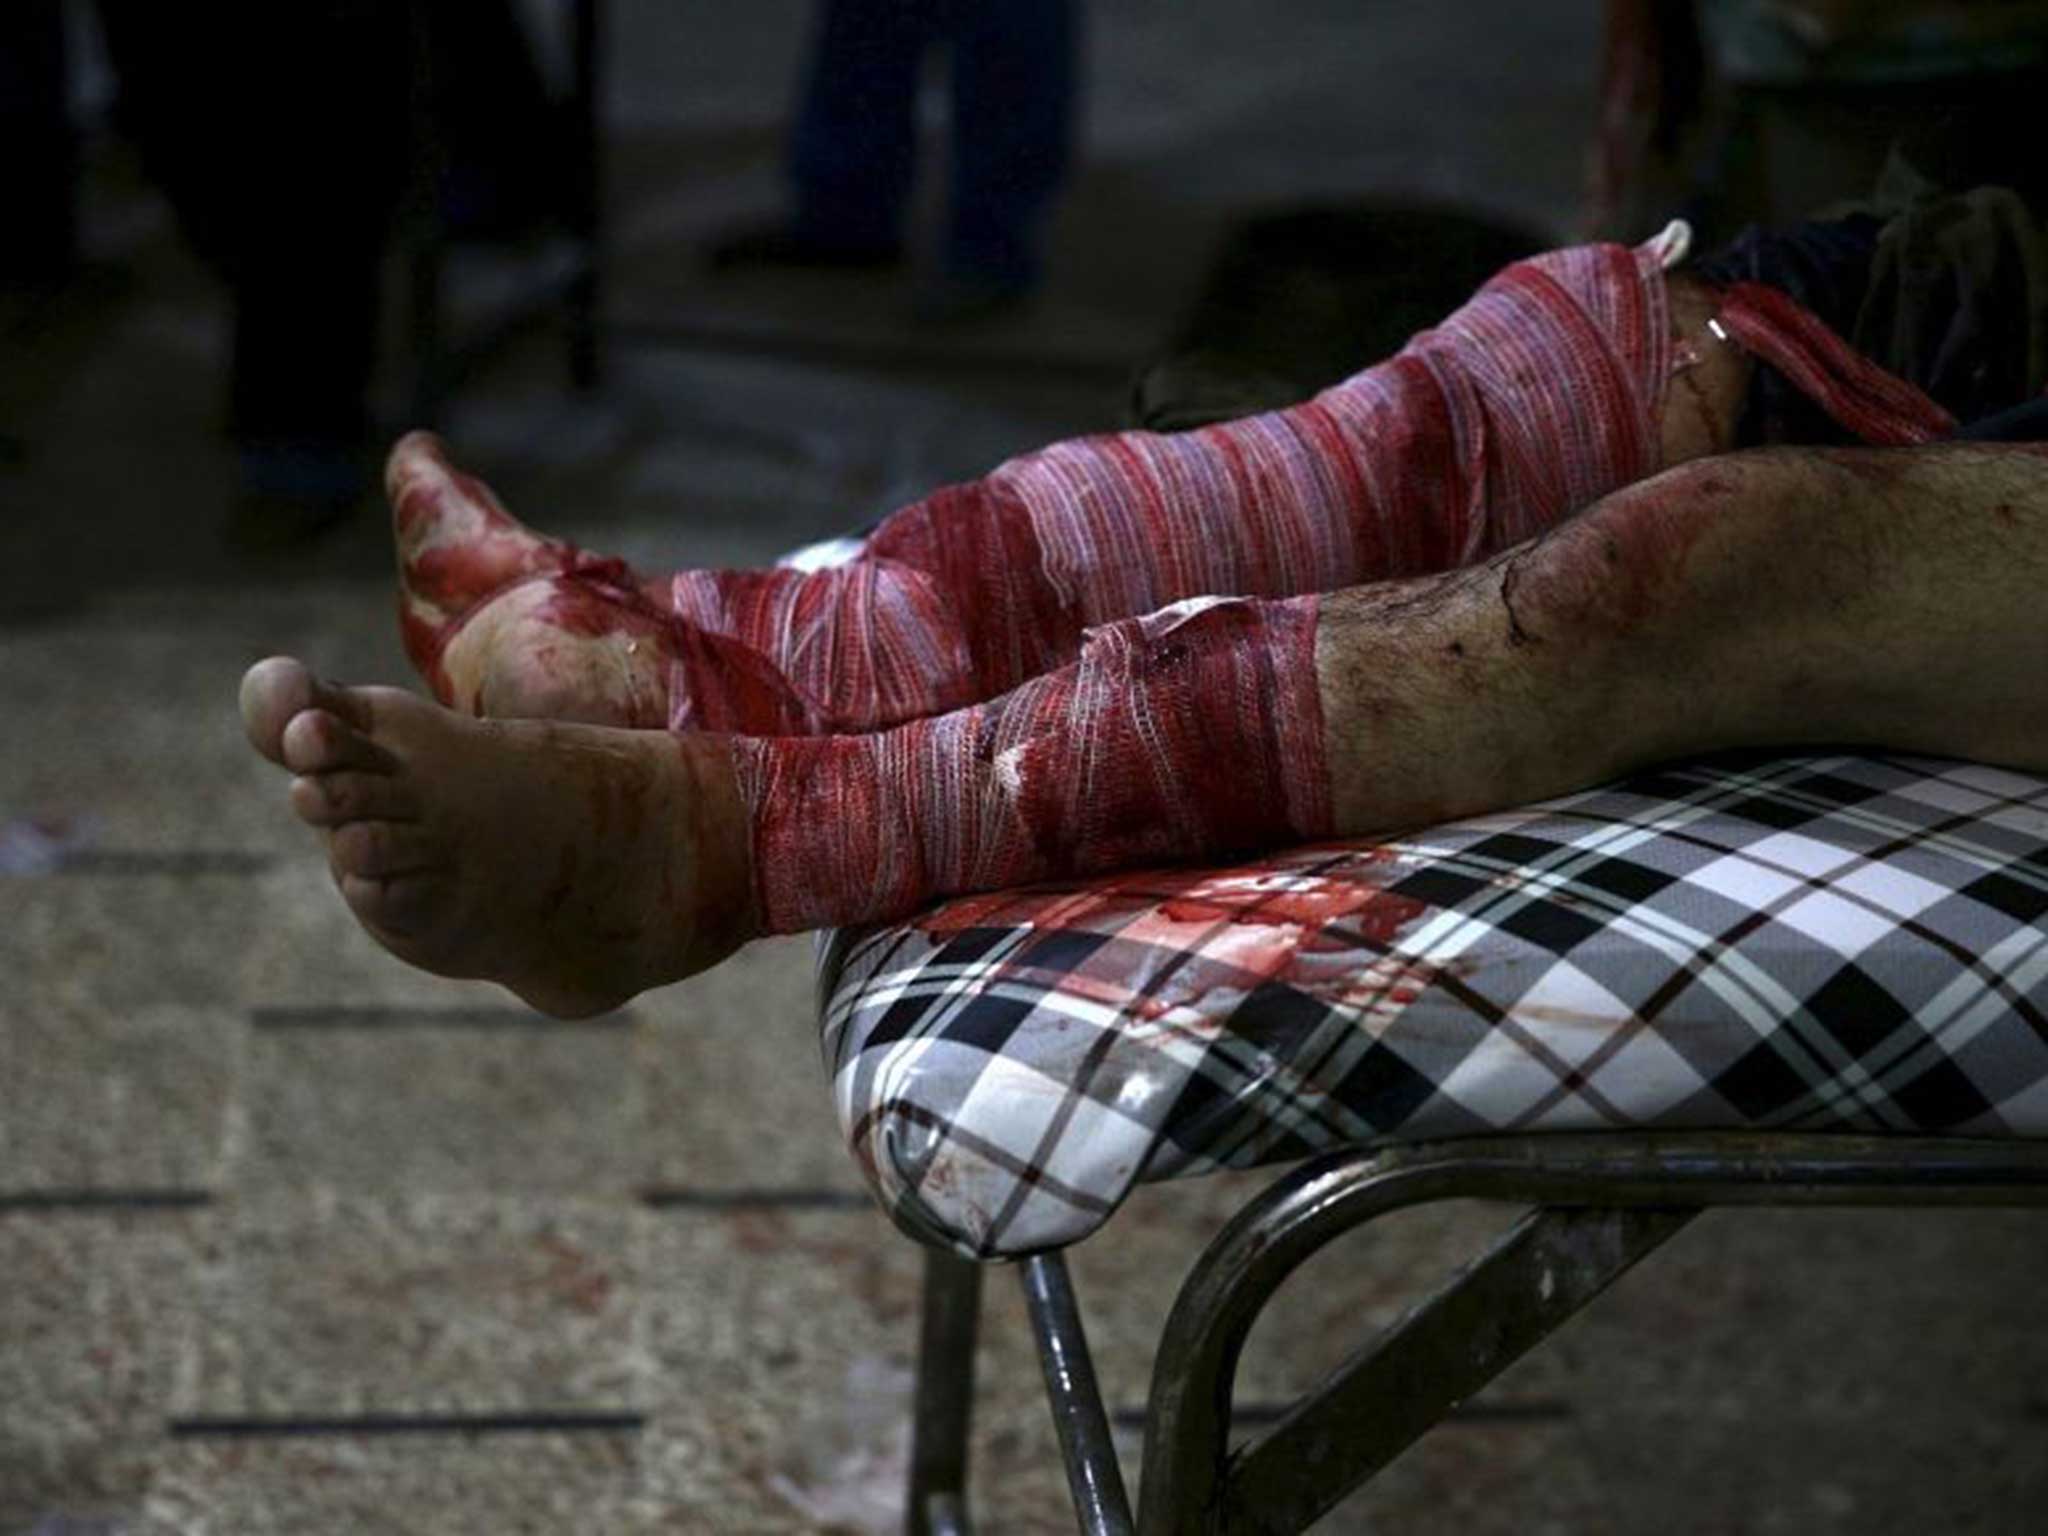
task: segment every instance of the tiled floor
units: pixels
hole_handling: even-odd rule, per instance
[[[232,715],[235,678],[259,654],[289,649],[346,678],[402,681],[380,530],[368,519],[303,557],[258,569],[228,560],[213,535],[231,480],[214,428],[223,316],[157,204],[102,157],[90,207],[95,272],[60,302],[5,312],[0,537],[0,1143],[0,1536],[883,1531],[898,1521],[919,1257],[868,1205],[834,1134],[812,1036],[808,944],[777,940],[592,1025],[550,1024],[494,990],[410,973],[357,933]],[[1055,435],[1118,424],[1125,370],[1163,338],[1223,220],[1298,195],[1426,193],[1563,231],[1588,112],[1593,6],[1098,1],[1092,12],[1090,161],[1063,216],[1051,291],[1032,318],[938,340],[904,327],[889,283],[714,283],[690,258],[710,228],[771,201],[782,94],[806,5],[615,3],[617,258],[609,379],[595,399],[565,395],[542,340],[463,397],[448,426],[458,447],[541,525],[650,564],[755,562]],[[2048,1340],[2037,1305],[2048,1231],[2037,1218],[1980,1214],[1706,1219],[1320,1527],[1327,1532],[2031,1532],[2048,1491]],[[1501,1213],[1458,1206],[1347,1240],[1291,1286],[1246,1359],[1243,1397],[1270,1408],[1481,1241]],[[1125,1453],[1174,1279],[1255,1180],[1148,1190],[1073,1262]],[[976,1508],[991,1532],[1072,1529],[1020,1304],[1003,1274],[989,1288]],[[68,851],[38,861],[32,824]]]

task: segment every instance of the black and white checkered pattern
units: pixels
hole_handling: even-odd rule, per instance
[[[2048,1134],[2048,781],[1979,765],[1885,757],[1728,758],[1661,770],[1552,802],[1387,840],[1300,848],[1230,869],[1153,871],[951,902],[907,924],[833,935],[822,956],[823,1044],[844,1133],[887,1209],[913,1235],[984,1258],[1077,1242],[1109,1216],[1133,1184],[1374,1142],[1502,1131],[1757,1127],[2030,1136]]]

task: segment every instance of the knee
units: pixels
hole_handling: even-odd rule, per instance
[[[1734,458],[1715,458],[1687,464],[1613,494],[1547,536],[1503,558],[1500,595],[1512,645],[1537,644],[1556,637],[1582,645],[1602,638],[1634,640],[1659,627],[1686,599],[1697,597],[1718,563],[1712,553],[1738,522],[1754,517],[1757,503],[1774,495],[1768,479]]]

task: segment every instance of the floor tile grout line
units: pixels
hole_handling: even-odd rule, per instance
[[[213,1204],[217,1196],[210,1190],[181,1188],[54,1188],[37,1190],[0,1190],[0,1214],[19,1212],[45,1212],[49,1213],[189,1209]]]
[[[864,1193],[812,1188],[717,1188],[695,1189],[652,1185],[639,1191],[640,1202],[652,1209],[736,1210],[753,1209],[862,1209],[872,1207],[872,1198]]]
[[[268,873],[281,862],[278,854],[228,850],[143,850],[103,849],[78,851],[61,855],[44,873],[66,878],[123,878],[194,875],[251,877]]]
[[[238,1439],[400,1435],[407,1434],[475,1434],[643,1432],[648,1415],[635,1411],[596,1410],[551,1412],[370,1413],[353,1415],[191,1416],[172,1418],[166,1422],[166,1434],[177,1439]]]

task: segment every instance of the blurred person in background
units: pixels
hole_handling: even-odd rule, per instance
[[[1841,200],[1865,197],[1875,183],[1893,204],[1920,194],[1919,182],[1950,189],[1997,183],[2036,199],[2048,190],[2048,157],[2039,153],[2037,117],[2048,74],[2048,4],[2041,0],[1606,0],[1600,119],[1590,158],[1584,229],[1599,238],[1639,239],[1675,208],[1711,243],[1726,240],[1748,223],[1779,224]],[[1914,174],[1880,179],[1894,147]]]
[[[714,267],[853,269],[889,267],[904,261],[915,167],[919,86],[925,58],[943,45],[950,60],[950,173],[944,238],[936,269],[918,286],[914,312],[928,322],[960,321],[1001,311],[1027,296],[1040,277],[1044,218],[1068,170],[1076,127],[1079,20],[1075,0],[824,0],[797,111],[789,164],[794,200],[787,216],[720,241],[710,252]]]
[[[376,358],[385,253],[408,185],[417,86],[431,92],[439,164],[435,214],[452,234],[492,237],[519,233],[542,214],[555,194],[547,90],[509,0],[438,0],[423,13],[425,47],[416,47],[403,0],[237,0],[196,7],[137,0],[98,0],[97,10],[117,92],[113,118],[171,204],[185,238],[227,285],[233,311],[227,429],[239,459],[241,494],[228,523],[231,544],[254,553],[302,542],[359,509],[374,477],[369,396]]]
[[[76,259],[75,173],[77,140],[67,113],[63,6],[56,0],[17,0],[0,10],[0,145],[9,146],[10,232],[0,244],[0,285],[25,289],[42,288],[64,280]]]

